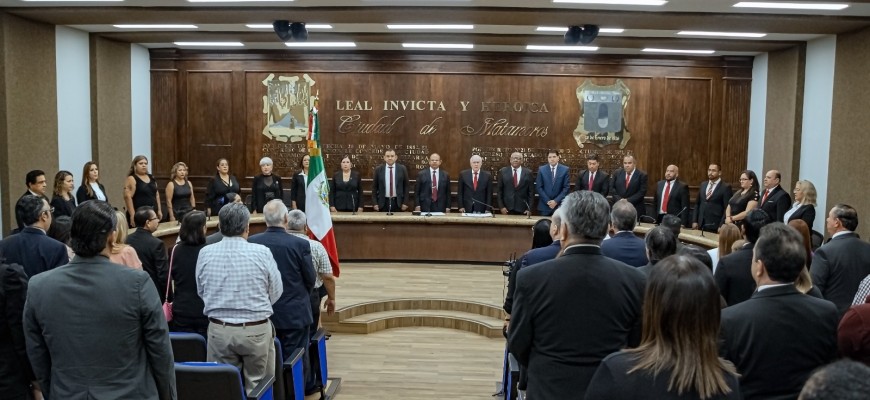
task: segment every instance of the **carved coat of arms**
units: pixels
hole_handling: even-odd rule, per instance
[[[617,80],[615,84],[608,86],[599,86],[586,79],[576,90],[576,94],[581,112],[577,126],[573,132],[573,136],[579,147],[583,148],[586,143],[594,144],[600,147],[618,143],[620,149],[624,149],[631,136],[627,126],[624,112],[628,104],[631,92],[622,80]]]

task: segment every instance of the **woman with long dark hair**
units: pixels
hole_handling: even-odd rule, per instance
[[[195,204],[194,189],[191,182],[188,179],[189,170],[186,164],[182,162],[178,162],[172,166],[170,173],[170,180],[165,187],[168,215],[169,221],[176,221],[180,222],[185,214],[193,209]]]
[[[81,184],[76,192],[76,197],[78,204],[82,203],[89,200],[99,200],[108,202],[108,200],[104,185],[99,182],[99,169],[97,164],[93,161],[89,161],[84,164],[83,168]]]
[[[748,212],[757,207],[759,200],[759,184],[757,176],[752,170],[744,170],[739,179],[741,189],[736,192],[729,201],[725,214],[726,216],[725,223],[733,223],[739,226],[741,225]]]
[[[294,175],[292,180],[291,187],[292,208],[301,210],[301,211],[305,212],[306,197],[306,189],[309,177],[308,177],[310,158],[310,156],[306,154],[302,158],[299,163],[301,170]]]
[[[74,186],[74,181],[73,176],[69,171],[61,170],[54,176],[54,184],[53,195],[50,204],[54,209],[53,218],[57,218],[61,216],[71,216],[77,205],[76,199],[73,194]]]
[[[335,173],[332,180],[329,195],[330,211],[334,212],[339,211],[363,211],[362,202],[362,197],[363,191],[360,177],[358,172],[352,170],[353,164],[349,155],[344,155],[341,160],[340,165],[340,170]]]
[[[673,255],[662,260],[650,272],[644,297],[642,339],[638,348],[619,351],[604,358],[592,379],[586,393],[586,399],[595,400],[620,399],[642,400],[683,399],[740,399],[738,375],[733,364],[719,357],[718,342],[720,323],[720,296],[712,274],[699,260],[689,256]]]
[[[217,216],[219,211],[222,206],[231,202],[225,197],[229,193],[240,193],[240,186],[236,177],[230,174],[228,162],[224,157],[217,160],[215,176],[209,182],[207,188],[206,203],[212,216]]]
[[[152,208],[155,212],[158,220],[162,220],[163,216],[161,208],[160,196],[155,178],[149,172],[148,167],[149,163],[147,158],[143,155],[138,155],[133,158],[126,180],[124,190],[125,204],[127,208],[128,221],[133,221],[136,210],[141,207],[148,206]]]
[[[174,283],[173,319],[170,325],[171,331],[199,333],[207,338],[208,320],[203,314],[204,304],[197,291],[196,278],[196,265],[199,253],[206,243],[206,214],[200,211],[191,211],[183,217],[179,231],[179,242],[171,251],[171,278]]]

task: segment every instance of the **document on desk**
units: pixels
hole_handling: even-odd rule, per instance
[[[491,218],[493,217],[492,213],[488,212],[485,213],[464,213],[460,214],[464,217],[487,218]]]
[[[424,213],[421,215],[428,216],[443,216],[447,215],[443,212],[430,212],[428,213]]]

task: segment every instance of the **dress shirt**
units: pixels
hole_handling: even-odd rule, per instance
[[[106,197],[105,195],[100,188],[98,183],[94,182],[91,182],[90,185],[94,193],[94,195],[97,199],[102,201],[106,201]]]
[[[844,230],[836,233],[832,235],[831,239],[835,238],[842,235],[854,233],[853,231]]]
[[[711,192],[715,192],[716,189],[721,182],[721,178],[720,178],[715,181],[708,181],[708,188],[707,190]],[[704,195],[706,199],[706,191],[704,194]]]
[[[784,218],[783,221],[779,221],[781,222],[788,223],[789,219],[793,213],[794,214],[797,210],[797,209],[801,207],[803,205],[799,202],[795,202],[791,208],[784,214]]]
[[[396,168],[396,164],[391,165],[386,165],[384,169],[384,179],[386,190],[385,197],[388,199],[397,197],[396,185],[395,176]],[[391,173],[393,174],[393,180],[390,179]],[[389,186],[392,180],[392,188]],[[391,198],[390,193],[393,193]]]
[[[674,190],[675,180],[666,180],[662,190],[662,198],[658,206],[658,214],[667,214],[667,210],[663,209],[666,199],[665,195],[665,191],[669,192],[668,193],[668,200],[671,192]]]
[[[771,288],[789,285],[794,285],[791,283],[782,283],[780,284],[771,284],[759,286],[756,291],[757,292]]]
[[[852,303],[854,305],[865,304],[867,296],[870,296],[870,275],[866,276],[860,283],[857,291]]]
[[[323,245],[319,242],[310,238],[304,234],[296,232],[289,232],[291,235],[305,239],[309,241],[312,259],[314,266],[316,278],[314,288],[318,288],[322,286],[323,282],[319,274],[332,274],[333,272],[327,251]]]
[[[196,266],[196,275],[197,291],[204,303],[204,314],[211,318],[215,318],[230,323],[242,323],[258,321],[266,319],[273,314],[272,305],[279,299],[283,292],[283,286],[280,273],[270,250],[262,245],[249,243],[242,237],[224,237],[220,242],[204,247],[200,252]]]

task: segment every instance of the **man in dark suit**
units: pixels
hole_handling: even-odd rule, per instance
[[[502,214],[520,215],[531,213],[530,206],[533,200],[535,192],[534,180],[530,169],[522,167],[523,161],[523,155],[517,152],[511,153],[510,166],[502,168],[499,172],[497,185],[497,190],[498,194],[497,198],[499,207]]]
[[[104,398],[109,399],[176,399],[176,391],[173,357],[167,326],[157,291],[146,273],[108,261],[117,224],[114,209],[104,201],[88,201],[78,206],[72,217],[71,244],[76,256],[70,264],[35,276],[30,279],[24,313],[24,329],[28,356],[46,399]]]
[[[552,215],[555,210],[567,195],[569,190],[569,167],[559,163],[560,159],[560,153],[556,150],[550,150],[548,153],[548,163],[539,168],[536,180],[536,188],[539,196],[538,203],[538,209],[541,215],[547,216]]]
[[[0,314],[0,391],[4,399],[28,399],[31,392],[31,384],[37,382],[27,355],[22,322],[28,279],[21,265],[4,263],[0,255],[0,304],[3,310]]]
[[[280,298],[272,305],[273,313],[270,318],[276,330],[276,334],[282,345],[282,353],[287,359],[296,348],[308,349],[307,344],[310,338],[309,327],[313,320],[309,295],[314,287],[316,277],[311,255],[310,246],[307,240],[293,236],[287,233],[289,219],[288,210],[281,200],[273,200],[264,205],[263,212],[267,228],[265,232],[250,236],[248,242],[266,246],[271,252],[277,264],[283,287],[283,292]],[[307,361],[302,365],[308,365]]]
[[[154,237],[153,233],[157,228],[159,224],[159,220],[156,214],[150,206],[143,206],[136,210],[134,217],[134,222],[137,229],[127,237],[126,243],[134,248],[142,264],[143,270],[148,273],[159,293],[161,302],[164,301],[166,282],[168,269],[167,252],[163,241]]]
[[[826,220],[827,231],[832,235],[832,239],[814,252],[810,271],[814,286],[818,288],[824,298],[833,302],[837,307],[841,317],[851,305],[861,281],[870,274],[870,244],[860,239],[854,232],[858,225],[858,218],[857,211],[851,206],[844,204],[836,204],[830,211]]]
[[[459,178],[457,195],[459,203],[459,212],[478,213],[495,212],[489,208],[492,197],[492,177],[490,173],[481,169],[482,163],[482,158],[478,155],[473,155],[470,159],[470,164],[471,168],[461,172]]]
[[[52,221],[52,210],[45,198],[32,195],[24,195],[16,204],[16,211],[20,216],[25,228],[19,233],[6,238],[0,242],[0,258],[5,258],[5,262],[22,265],[28,277],[32,277],[38,274],[69,263],[67,250],[65,245],[46,235]]]
[[[50,202],[50,198],[46,197],[45,191],[47,184],[47,180],[43,171],[41,170],[31,170],[26,175],[26,184],[28,189],[19,199],[19,200],[25,196],[30,195],[45,198],[45,200]],[[18,207],[15,212],[17,228],[12,231],[13,234],[22,231],[26,225],[18,215]]]
[[[674,215],[681,218],[683,226],[690,227],[689,206],[689,191],[688,187],[684,182],[677,180],[680,171],[676,165],[669,165],[666,169],[664,180],[658,182],[653,204],[656,209],[656,221],[660,224],[664,215]]]
[[[725,183],[720,177],[720,173],[721,167],[717,164],[710,164],[707,171],[708,175],[708,180],[701,183],[695,207],[693,211],[693,221],[692,228],[712,232],[718,232],[719,227],[724,223],[725,215],[725,210],[733,193],[729,184]]]
[[[635,207],[638,218],[646,213],[644,202],[644,197],[647,190],[647,174],[637,169],[636,160],[633,155],[628,155],[623,158],[623,169],[616,171],[611,178],[612,186],[610,192],[614,203],[624,198]]]
[[[598,156],[597,154],[590,154],[587,158],[587,169],[579,175],[575,188],[577,190],[588,190],[597,192],[606,197],[610,190],[611,184],[609,180],[609,175],[603,171],[599,170],[600,166]]]
[[[839,318],[835,307],[831,302],[801,293],[794,284],[807,260],[801,235],[781,222],[774,222],[764,228],[754,247],[751,274],[759,289],[745,302],[725,308],[722,313],[720,356],[734,363],[740,375],[740,390],[744,399],[784,400],[797,398],[806,380],[814,370],[834,360],[837,356],[836,331]]]
[[[678,241],[672,230],[664,226],[657,226],[652,229],[645,235],[644,240],[647,255],[650,261],[647,265],[637,268],[648,277],[652,269],[658,262],[671,255],[676,254]]]
[[[636,208],[626,200],[621,200],[613,205],[610,216],[610,220],[613,227],[617,232],[609,239],[602,242],[600,246],[602,254],[612,259],[620,261],[634,267],[640,267],[646,265],[648,262],[644,240],[637,237],[633,231],[637,222]]]
[[[785,214],[792,206],[791,196],[780,186],[781,176],[780,172],[776,170],[770,170],[765,175],[763,179],[764,187],[765,188],[761,196],[759,207],[766,212],[774,221],[783,222]]]
[[[745,245],[719,260],[714,277],[721,295],[729,306],[748,300],[756,289],[756,284],[752,272],[752,249],[759,237],[762,228],[771,222],[770,218],[764,210],[754,209],[748,213],[741,227],[743,237],[746,241]]]
[[[414,211],[429,212],[449,212],[450,206],[450,182],[448,173],[440,168],[441,162],[440,154],[434,153],[429,156],[429,163],[430,167],[420,171],[417,176],[415,194],[417,198],[417,205]]]
[[[528,381],[527,394],[530,399],[583,399],[587,387],[601,360],[611,353],[624,348],[636,346],[640,341],[641,309],[645,280],[642,273],[624,263],[602,256],[599,245],[608,231],[607,217],[609,208],[607,200],[597,192],[575,191],[566,197],[562,209],[563,255],[555,260],[547,261],[522,270],[518,273],[512,318],[508,338],[509,348],[521,365],[528,369]]]
[[[390,149],[385,152],[384,157],[385,164],[376,167],[372,179],[372,188],[373,210],[387,212],[406,211],[408,208],[407,202],[410,187],[409,180],[409,176],[405,166],[396,162],[397,158],[395,151]]]

